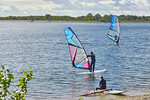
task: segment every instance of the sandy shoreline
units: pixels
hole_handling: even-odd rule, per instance
[[[145,95],[134,96],[128,97],[117,98],[115,99],[109,99],[112,100],[150,100],[150,94],[147,94]]]
[[[93,95],[89,96],[83,96],[78,98],[70,99],[66,99],[69,100],[79,100],[81,97],[81,100],[150,100],[150,91],[130,91],[123,94],[117,95],[111,95],[107,94],[107,95],[102,93],[102,94]]]

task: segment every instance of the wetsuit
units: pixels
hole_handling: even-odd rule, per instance
[[[114,36],[115,40],[117,40],[117,35]]]
[[[106,89],[106,82],[103,78],[102,80],[100,80],[99,84],[99,88],[96,88],[96,90],[101,89]]]
[[[96,59],[95,60],[95,55],[93,54],[94,55],[89,55],[86,57],[91,57],[91,61],[90,68],[90,72],[93,71],[94,73]],[[92,71],[92,69],[93,69],[93,70]]]

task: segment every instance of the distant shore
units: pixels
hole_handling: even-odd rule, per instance
[[[52,23],[111,23],[109,22],[94,21],[55,21],[41,20],[0,20],[0,22],[37,22],[41,23],[39,22]],[[150,21],[144,21],[140,22],[136,21],[120,21],[120,23],[150,23]]]

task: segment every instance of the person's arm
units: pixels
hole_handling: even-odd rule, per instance
[[[102,86],[102,82],[100,80],[99,85],[100,89]]]
[[[91,57],[91,55],[87,55],[87,57]]]

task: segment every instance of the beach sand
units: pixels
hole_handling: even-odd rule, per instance
[[[129,97],[118,98],[114,99],[109,99],[112,100],[150,100],[150,94],[146,94],[146,95],[135,96]]]
[[[87,96],[83,96],[83,99],[80,100],[150,100],[150,91],[129,91],[123,94],[117,95],[116,95],[102,94],[104,93],[95,95]],[[68,100],[78,100],[82,97],[70,99]]]

